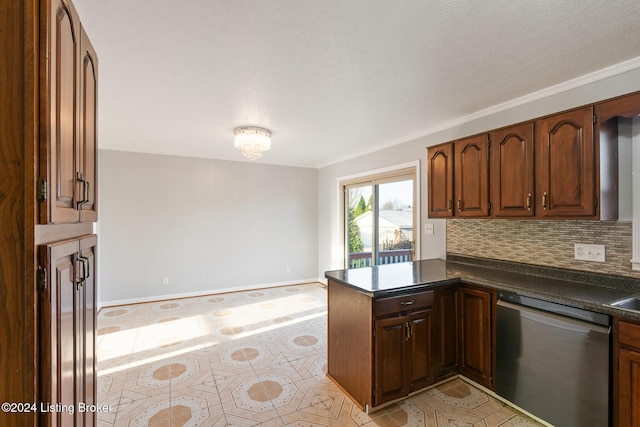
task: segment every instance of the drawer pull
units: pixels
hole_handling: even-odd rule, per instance
[[[414,301],[412,300],[408,301],[402,301],[401,300],[400,305],[405,306],[409,306],[414,304]]]

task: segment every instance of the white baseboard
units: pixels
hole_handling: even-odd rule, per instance
[[[185,298],[212,295],[224,293],[246,291],[260,289],[280,287],[285,286],[298,285],[306,283],[313,283],[317,282],[326,285],[326,280],[319,278],[311,278],[307,279],[299,279],[294,281],[278,282],[263,284],[258,284],[218,289],[212,289],[194,292],[151,296],[145,297],[118,300],[104,301],[98,302],[98,311],[103,308],[124,305],[161,301]]]

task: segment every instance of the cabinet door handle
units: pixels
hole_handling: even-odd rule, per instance
[[[457,205],[458,211],[462,212],[461,211],[463,210],[462,205],[462,201],[460,197],[457,202]]]
[[[452,207],[453,203],[451,199],[449,199],[448,202],[448,211],[450,212],[452,211]]]
[[[547,208],[547,192],[544,192],[542,197],[542,201],[543,209],[546,210]]]
[[[85,180],[83,175],[81,172],[77,172],[77,178],[76,178],[82,185],[82,199],[77,202],[77,206],[79,210],[84,204],[88,202],[89,196],[88,198],[89,192],[89,185],[88,181]]]
[[[532,193],[528,193],[527,199],[526,202],[526,206],[529,211],[531,211]]]
[[[407,342],[411,337],[412,336],[411,323],[409,322],[405,322],[405,338]]]
[[[401,300],[400,305],[405,306],[409,306],[414,304],[414,300],[411,300],[407,301],[402,301]]]
[[[82,263],[83,267],[83,273],[81,281],[82,282],[86,281],[89,278],[90,274],[90,267],[89,258],[79,255],[78,258]]]

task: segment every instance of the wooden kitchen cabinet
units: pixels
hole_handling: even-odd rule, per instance
[[[534,168],[534,126],[532,122],[493,131],[491,137],[492,144],[491,151],[491,192],[493,212],[493,217],[531,217],[535,215],[534,201],[535,193]]]
[[[491,389],[494,388],[493,368],[494,364],[493,360],[495,352],[493,327],[495,323],[493,319],[495,299],[492,291],[473,287],[463,286],[459,288],[460,312],[460,373],[465,376]]]
[[[400,313],[396,316],[376,320],[374,341],[375,353],[375,375],[374,404],[377,405],[406,396],[410,393],[425,387],[433,383],[431,355],[432,339],[432,309],[406,314]],[[411,294],[406,296],[411,299]]]
[[[40,379],[40,402],[67,405],[76,409],[75,411],[41,412],[42,425],[63,427],[68,426],[92,426],[96,424],[95,411],[79,412],[80,404],[95,405],[97,394],[95,348],[96,302],[96,265],[95,252],[98,236],[93,235],[40,246],[41,269],[39,273],[40,299],[39,307],[40,315]]]
[[[37,191],[40,211],[40,224],[91,222],[97,220],[97,170],[96,126],[97,112],[97,56],[80,23],[79,17],[71,2],[60,0],[42,0],[41,5],[42,26],[44,30],[40,56],[41,89],[40,116],[39,178]]]
[[[489,141],[487,135],[479,135],[472,137],[428,148],[427,152],[428,160],[428,191],[429,195],[428,208],[429,217],[440,218],[455,217],[486,217],[490,215],[489,196]]]
[[[334,280],[328,279],[328,375],[363,410],[370,409],[387,402],[404,397],[433,383],[433,313],[434,291],[409,292],[389,297],[375,298]]]
[[[459,321],[459,297],[458,286],[453,286],[440,288],[435,291],[435,338],[434,352],[435,378],[437,382],[459,373],[460,340]]]
[[[596,196],[596,147],[593,130],[594,124],[593,106],[544,118],[536,121],[537,169],[537,188],[536,207],[540,217],[596,217],[598,200]]]
[[[453,216],[454,192],[453,145],[448,143],[428,148],[427,154],[428,162],[428,216],[431,218],[444,218]]]
[[[615,319],[614,326],[614,426],[640,427],[640,323]]]

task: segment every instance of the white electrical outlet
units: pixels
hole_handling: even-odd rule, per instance
[[[605,262],[605,245],[589,244],[579,244],[574,244],[575,256],[575,260],[580,260],[598,262]]]
[[[169,277],[163,277],[163,285],[168,285],[169,283]]]
[[[433,235],[434,233],[434,224],[432,223],[425,223],[424,226],[424,234],[427,235]]]

